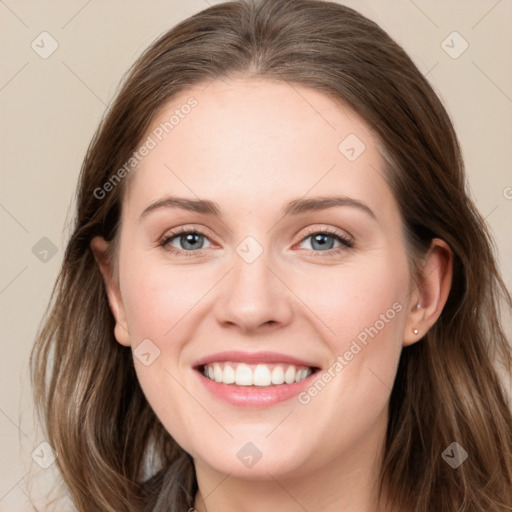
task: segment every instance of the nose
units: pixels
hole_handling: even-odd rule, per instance
[[[233,268],[224,279],[215,301],[215,311],[218,322],[225,327],[238,328],[241,332],[250,333],[266,332],[282,327],[290,322],[293,314],[292,305],[293,294],[285,283],[286,281],[270,263],[265,251],[255,261],[248,263],[237,254],[234,255]]]

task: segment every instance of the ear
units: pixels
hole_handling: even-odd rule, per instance
[[[100,236],[96,236],[91,241],[90,246],[105,282],[105,286],[109,304],[116,323],[115,325],[114,334],[117,341],[124,346],[129,346],[130,344],[128,327],[126,321],[125,311],[120,291],[119,284],[114,275],[110,259],[107,251],[109,244]]]
[[[408,313],[403,340],[403,345],[408,346],[420,340],[438,319],[443,309],[449,294],[452,282],[453,266],[453,254],[447,243],[435,237],[432,242],[421,272],[408,304]],[[414,334],[416,328],[418,333]]]

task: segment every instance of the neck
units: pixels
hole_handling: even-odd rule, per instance
[[[385,435],[385,423],[369,436],[352,445],[346,450],[331,457],[326,463],[308,471],[306,465],[291,474],[273,474],[271,470],[265,472],[268,476],[258,480],[237,477],[231,473],[227,475],[217,471],[199,460],[194,461],[199,490],[196,496],[194,507],[197,512],[258,512],[267,509],[283,512],[295,512],[321,510],[325,512],[382,512],[377,503],[377,494]]]

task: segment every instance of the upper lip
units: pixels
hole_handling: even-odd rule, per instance
[[[239,362],[248,364],[269,363],[286,363],[297,366],[302,366],[314,368],[319,368],[319,365],[313,362],[305,360],[285,354],[273,352],[253,352],[231,351],[225,351],[212,354],[204,357],[196,361],[192,366],[196,368],[216,362]]]

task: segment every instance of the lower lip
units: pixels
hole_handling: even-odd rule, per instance
[[[220,399],[232,405],[243,407],[267,407],[290,400],[299,394],[310,384],[311,380],[316,375],[316,371],[302,381],[291,384],[285,384],[265,387],[249,386],[239,386],[232,384],[219,383],[211,380],[203,375],[200,371],[196,371],[202,383],[211,394]]]

